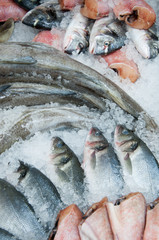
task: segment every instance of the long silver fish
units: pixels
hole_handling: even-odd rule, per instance
[[[83,168],[86,176],[86,180],[88,184],[89,191],[90,191],[94,194],[98,195],[99,187],[100,185],[100,190],[103,195],[103,197],[109,195],[115,195],[119,196],[124,185],[124,182],[121,173],[121,168],[119,162],[115,153],[112,147],[108,142],[102,133],[98,128],[94,127],[89,131],[87,138],[86,139],[84,151],[84,157],[82,165]]]
[[[158,196],[159,190],[159,166],[157,161],[150,150],[148,148],[144,142],[140,139],[131,131],[120,125],[118,125],[115,130],[114,139],[116,151],[121,164],[123,169],[124,176],[132,179],[129,179],[135,181],[136,189],[143,191],[141,192],[146,192],[152,196],[154,194]],[[131,181],[130,184],[127,182],[131,188]]]
[[[55,168],[55,171],[58,176],[59,180],[65,183],[65,182],[70,184],[72,185],[74,190],[76,193],[81,195],[83,193],[83,189],[84,173],[82,168],[78,159],[72,150],[65,144],[61,138],[57,137],[53,137],[52,140],[51,154],[50,156],[51,162]]]
[[[0,223],[0,228],[1,228],[9,232],[14,235],[18,238],[26,240],[31,239],[38,239],[42,240],[47,239],[47,236],[44,231],[42,227],[39,223],[35,216],[32,208],[28,203],[25,197],[10,184],[4,180],[0,179],[0,215],[1,220]]]
[[[84,17],[80,12],[78,13],[76,13],[73,18],[66,31],[65,38],[64,36],[63,46],[64,52],[68,53],[69,54],[75,53],[76,54],[80,53],[80,52],[85,50],[88,46],[88,29],[87,29],[89,21],[88,18]]]
[[[27,165],[22,162],[20,162],[20,166],[17,170],[19,182],[18,187],[20,186],[22,191],[27,199],[34,209],[36,216],[40,221],[43,226],[46,230],[47,232],[51,231],[54,226],[56,219],[57,214],[64,205],[63,204],[61,200],[61,198],[55,186],[54,185],[42,172],[35,168],[31,166]]]
[[[0,43],[8,41],[12,34],[14,29],[14,20],[11,18],[9,18],[4,24],[0,26]]]
[[[125,25],[121,22],[119,20],[115,19],[110,15],[110,16],[102,18],[98,20],[96,20],[92,28],[90,36],[89,45],[89,52],[93,54],[100,55],[106,55],[120,48],[124,45],[126,44],[124,42],[126,39],[125,31],[126,33]]]
[[[39,0],[14,0],[14,2],[15,2],[20,6],[27,10],[30,10],[38,6],[39,4],[40,6],[41,1]]]
[[[145,58],[152,59],[150,58],[154,58],[158,55],[159,49],[159,41],[157,35],[154,31],[150,29],[146,30],[141,30],[129,27],[127,27],[128,29],[129,34],[131,39],[134,43],[136,48],[141,55]]]
[[[18,240],[18,238],[16,238],[11,234],[3,229],[0,229],[0,239],[3,240]]]

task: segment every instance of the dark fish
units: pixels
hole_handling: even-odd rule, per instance
[[[3,229],[0,229],[0,239],[3,240],[18,240],[20,239],[16,238],[11,234]]]
[[[25,240],[32,239],[39,239],[43,240],[48,238],[47,237],[42,227],[39,223],[35,216],[32,208],[28,203],[25,197],[10,184],[4,180],[0,179],[0,215],[1,220],[0,223],[0,228],[1,228],[9,232],[14,235],[18,238]]]
[[[60,196],[55,186],[54,185],[42,172],[35,168],[20,162],[20,166],[17,171],[19,176],[19,184],[21,188],[22,186],[22,191],[24,192],[24,196],[28,199],[29,203],[33,206],[36,216],[40,221],[47,231],[51,231],[53,227],[56,219],[56,216],[58,212],[63,206]]]
[[[12,34],[14,29],[14,20],[11,18],[10,18],[1,26],[0,27],[0,43],[8,41]]]
[[[61,10],[58,1],[54,0],[52,0],[38,6],[31,10],[23,17],[22,22],[23,23],[32,27],[43,29],[52,30],[50,29],[54,26],[59,26],[59,24],[61,21],[64,15],[64,14]]]
[[[39,0],[13,0],[13,1],[23,8],[27,10],[30,10],[36,7],[41,4],[41,1]]]

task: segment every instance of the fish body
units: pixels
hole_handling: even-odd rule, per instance
[[[113,195],[118,196],[120,193],[122,189],[124,184],[123,179],[121,175],[121,171],[119,162],[115,153],[113,149],[101,132],[99,129],[94,127],[90,130],[88,135],[86,139],[84,151],[84,159],[82,165],[83,168],[86,176],[86,180],[88,184],[89,191],[93,194],[94,194],[98,195],[99,187],[100,185],[100,190],[103,197],[106,196],[111,193]]]
[[[44,228],[48,231],[52,230],[53,227],[55,223],[57,212],[61,209],[63,205],[59,194],[55,186],[54,185],[42,172],[35,168],[25,164],[21,162],[19,167],[17,171],[18,175],[19,182],[18,187],[20,186],[20,187],[24,193],[25,196],[34,209],[36,216],[40,221]]]
[[[8,20],[9,18],[13,18],[15,22],[16,21],[21,20],[26,13],[26,11],[18,6],[17,4],[12,1],[14,0],[1,0],[0,3],[0,22],[4,22]]]
[[[154,58],[158,55],[159,49],[159,43],[157,35],[156,35],[149,30],[141,30],[129,27],[128,26],[128,31],[130,35],[131,40],[134,42],[135,46],[138,51],[144,58],[149,58],[147,59]]]
[[[16,238],[11,234],[3,229],[0,229],[0,239],[3,240],[18,240],[18,238]]]
[[[131,131],[120,125],[116,127],[114,139],[116,151],[119,159],[122,166],[124,175],[128,177],[128,176],[132,178],[131,179],[135,181],[136,187],[137,188],[139,188],[142,192],[146,192],[148,196],[148,194],[155,196],[158,196],[159,188],[159,167],[157,161],[153,155],[144,142],[140,139]]]
[[[62,10],[72,10],[75,6],[80,5],[83,3],[83,0],[59,0],[60,4]]]
[[[118,20],[113,19],[111,15],[110,16],[97,20],[96,21],[93,26],[90,36],[89,44],[90,42],[89,48],[89,52],[93,54],[102,55],[106,55],[120,48],[124,45],[125,45],[124,41],[126,40],[125,30],[125,26]]]
[[[60,10],[60,7],[58,1],[54,0],[52,0],[38,6],[31,10],[23,17],[22,22],[23,23],[32,27],[39,28],[37,29],[41,29],[52,30],[50,29],[54,26],[59,26],[60,21],[61,22],[64,13]]]
[[[10,18],[1,26],[0,27],[0,43],[8,41],[12,34],[14,29],[14,20],[11,18]]]
[[[40,6],[41,1],[39,0],[12,0],[16,3],[21,7],[27,10],[30,10],[38,6],[39,4]]]
[[[156,15],[154,9],[148,4],[143,0],[124,0],[126,1],[120,0],[114,0],[114,6],[113,10],[116,16],[119,20],[125,20],[126,24],[134,28],[141,29],[148,29],[155,23],[156,19]]]
[[[0,215],[1,219],[0,224],[0,228],[1,228],[9,232],[14,235],[18,238],[26,240],[31,239],[39,239],[43,240],[47,238],[45,233],[42,227],[39,223],[35,216],[32,208],[28,203],[25,197],[10,184],[4,180],[0,179]]]
[[[145,225],[146,211],[146,203],[145,199],[141,193],[132,193],[116,201],[115,206],[114,204],[110,202],[106,203],[108,214],[114,237],[113,239],[116,240],[141,240],[143,235]]]
[[[83,193],[83,189],[84,173],[79,161],[76,156],[73,152],[63,141],[63,140],[58,137],[53,137],[52,139],[51,156],[50,154],[51,162],[54,165],[56,174],[58,175],[59,181],[63,181],[62,182],[71,184],[71,185],[76,193],[81,195]]]
[[[69,54],[75,53],[77,54],[85,50],[88,46],[88,41],[87,36],[88,38],[88,32],[87,28],[88,24],[88,19],[80,14],[81,13],[76,13],[78,14],[75,14],[66,31],[65,36],[63,42],[63,46],[64,52],[68,53]]]

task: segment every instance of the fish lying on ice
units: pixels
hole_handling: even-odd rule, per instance
[[[155,12],[152,7],[143,0],[114,0],[114,6],[113,10],[116,16],[119,20],[125,20],[126,23],[130,26],[134,28],[141,29],[147,29],[151,27],[155,22],[156,20],[156,16]]]
[[[82,166],[84,170],[86,176],[86,180],[88,187],[89,191],[93,194],[98,196],[99,187],[100,185],[100,190],[103,197],[108,195],[119,196],[123,187],[124,183],[123,179],[121,175],[121,170],[119,162],[115,153],[113,149],[101,132],[99,129],[94,127],[89,132],[85,142],[84,153],[83,161]]]
[[[146,220],[146,224],[144,233],[143,240],[150,240],[148,239],[154,240],[158,240],[159,238],[159,198],[157,199],[153,202],[148,205],[147,208]]]
[[[90,239],[95,240],[95,239],[102,240],[114,240],[113,235],[109,220],[108,214],[106,206],[107,200],[107,198],[104,198],[98,203],[93,204],[83,217],[83,219],[80,224],[79,227],[79,231],[81,239],[82,240]]]
[[[17,170],[18,176],[18,188],[20,185],[20,188],[27,199],[34,209],[36,216],[40,221],[42,225],[46,230],[48,233],[53,228],[56,220],[56,216],[60,209],[64,206],[61,200],[61,198],[55,186],[54,185],[42,172],[35,168],[24,163],[20,162],[20,166]]]
[[[134,83],[140,76],[140,74],[137,66],[133,60],[129,60],[126,55],[126,53],[122,51],[120,49],[106,56],[102,56],[103,59],[108,63],[108,67],[109,67],[118,73],[119,76],[124,79],[130,79],[130,81]]]
[[[16,237],[14,236],[8,232],[3,229],[0,229],[0,239],[3,240],[19,240],[18,238],[14,238]]]
[[[13,0],[1,0],[0,3],[0,22],[4,22],[8,20],[9,18],[13,18],[15,22],[16,21],[21,20],[26,13],[26,11],[20,7],[15,3],[14,4]]]
[[[83,0],[59,0],[60,5],[62,10],[72,10],[75,6],[80,5],[83,3]]]
[[[59,26],[60,23],[64,15],[65,14],[61,11],[60,6],[57,0],[52,0],[50,1],[49,1],[36,7],[25,14],[25,15],[22,19],[22,23],[23,23],[29,26],[41,29],[51,30],[52,27]]]
[[[107,208],[110,221],[114,237],[114,240],[141,240],[143,235],[145,225],[146,211],[146,203],[145,199],[141,193],[130,193],[130,194],[117,200],[115,204],[114,206],[114,204],[110,202],[106,203]]]
[[[110,9],[109,5],[108,0],[85,0],[84,5],[85,6],[81,8],[81,11],[82,15],[88,18],[93,19],[98,19],[108,15],[111,10]]]
[[[53,137],[52,140],[51,152],[50,157],[51,162],[53,165],[55,169],[55,173],[57,174],[59,181],[59,182],[66,183],[70,184],[72,187],[74,192],[82,196],[84,188],[83,181],[84,183],[84,173],[82,168],[78,159],[74,153],[63,141],[63,140],[58,137]]]
[[[19,5],[21,7],[27,10],[30,10],[36,7],[41,4],[41,1],[39,0],[12,0]]]
[[[81,52],[81,51],[85,51],[85,50],[88,46],[88,28],[87,30],[88,24],[88,19],[85,17],[80,13],[76,13],[73,18],[68,27],[66,30],[65,36],[63,42],[63,46],[64,52],[65,52],[69,54],[75,53],[77,54]]]
[[[9,232],[14,235],[18,238],[25,240],[32,239],[37,239],[42,240],[47,239],[47,236],[44,231],[42,227],[39,223],[34,214],[32,207],[28,203],[25,197],[10,184],[4,180],[0,179],[0,215],[1,220],[0,223],[0,228],[1,228]]]
[[[159,49],[159,43],[157,35],[149,29],[147,30],[141,30],[129,27],[128,26],[128,31],[131,39],[134,43],[136,48],[141,55],[145,58],[151,59],[149,58],[154,58],[158,55]]]
[[[125,36],[126,31],[125,26],[123,23],[118,20],[113,19],[113,18],[110,14],[110,16],[102,18],[98,20],[96,20],[92,28],[90,36],[89,45],[89,52],[93,54],[106,55],[120,48],[124,45],[125,45],[124,41],[126,40],[126,34]]]
[[[0,26],[0,43],[8,41],[12,34],[14,29],[14,20],[11,18],[9,18],[4,24]]]
[[[57,217],[57,229],[55,228],[50,236],[49,240],[62,240],[60,239],[67,240],[80,240],[79,232],[78,230],[78,226],[82,219],[82,214],[79,208],[74,203],[66,208],[60,211]]]
[[[117,154],[123,169],[123,174],[124,172],[125,177],[131,176],[132,180],[134,180],[136,185],[136,189],[142,190],[142,191],[147,193],[147,195],[149,194],[152,196],[156,196],[157,198],[159,191],[159,166],[157,161],[153,155],[144,142],[140,139],[131,131],[120,125],[118,125],[115,130],[114,139],[116,151]]]

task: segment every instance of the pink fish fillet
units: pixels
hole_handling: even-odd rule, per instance
[[[155,12],[151,6],[147,4],[144,0],[114,0],[114,2],[115,6],[114,6],[113,10],[116,16],[119,20],[125,20],[126,23],[132,27],[139,29],[147,29],[151,27],[155,22],[156,20],[156,16]]]
[[[85,4],[84,7],[81,8],[81,12],[84,16],[89,18],[92,19],[97,19],[101,18],[105,16],[108,16],[110,11],[111,11],[108,3],[108,0],[85,0]]]
[[[140,76],[137,65],[135,64],[133,60],[129,60],[126,56],[126,53],[120,50],[118,50],[114,52],[109,54],[109,55],[101,57],[108,63],[108,66],[117,72],[120,77],[124,79],[129,78],[131,82],[133,82],[134,83]]]
[[[115,205],[114,204],[109,202],[106,204],[111,225],[114,236],[114,240],[141,240],[143,236],[145,224],[146,212],[146,203],[145,199],[141,193],[132,193],[118,200],[117,201]]]
[[[60,5],[62,10],[72,10],[76,5],[80,5],[85,1],[83,0],[59,0]]]
[[[78,226],[82,219],[82,214],[78,207],[74,204],[73,204],[62,210],[61,210],[57,218],[58,218],[58,223],[57,232],[55,236],[54,240],[80,240],[79,232],[78,227]],[[50,240],[52,239],[51,237]]]
[[[55,48],[61,51],[63,51],[63,43],[64,33],[65,35],[64,31],[62,31],[57,29],[53,29],[50,31],[42,31],[36,35],[34,39],[33,38],[33,42],[37,42],[44,43],[50,45]]]
[[[15,22],[16,21],[21,20],[26,13],[27,11],[18,6],[18,5],[11,0],[0,0],[0,22],[4,22],[8,20],[9,18],[13,18]]]
[[[101,202],[94,204],[92,206],[87,212],[84,216],[82,221],[79,226],[79,229],[81,240],[89,239],[96,240],[113,240],[113,235],[109,220],[106,206],[107,198],[103,198]]]
[[[147,211],[146,224],[144,234],[143,240],[159,240],[159,198],[157,199],[147,207]]]

